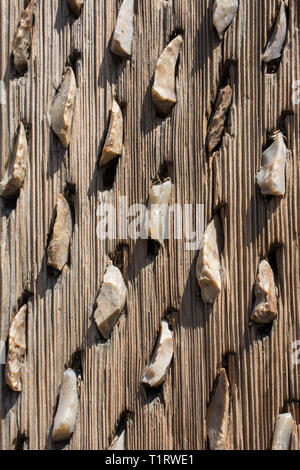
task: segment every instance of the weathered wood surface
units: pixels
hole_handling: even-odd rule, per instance
[[[11,320],[25,291],[29,291],[27,351],[22,394],[11,393],[5,384],[2,365],[0,446],[4,449],[19,447],[31,449],[61,448],[51,442],[51,429],[62,374],[75,352],[81,350],[82,376],[80,408],[74,435],[65,449],[105,449],[111,444],[123,412],[128,411],[126,445],[128,449],[202,449],[207,447],[206,413],[216,375],[222,363],[227,367],[232,395],[230,447],[236,449],[270,449],[276,415],[290,408],[297,423],[292,443],[294,449],[300,448],[300,366],[292,365],[291,344],[300,339],[299,240],[300,169],[299,106],[292,103],[292,80],[300,80],[299,45],[300,6],[296,0],[290,0],[289,28],[287,42],[278,72],[269,75],[260,60],[279,4],[278,0],[241,0],[238,15],[221,43],[212,25],[211,0],[141,0],[136,2],[135,32],[132,61],[120,62],[112,57],[109,46],[121,0],[86,0],[82,16],[76,21],[63,0],[37,0],[31,57],[28,74],[18,79],[11,61],[12,42],[24,5],[22,0],[1,1],[0,24],[1,49],[0,76],[7,88],[7,105],[1,105],[1,171],[4,167],[20,120],[29,125],[30,164],[26,180],[15,209],[1,201],[0,252],[0,339],[6,341]],[[119,240],[101,242],[96,235],[98,201],[115,202],[119,196],[127,195],[129,204],[146,201],[151,182],[164,162],[169,162],[169,173],[174,183],[174,200],[178,203],[204,203],[206,223],[218,207],[224,230],[223,263],[227,271],[225,286],[213,307],[203,305],[195,274],[196,253],[184,250],[183,241],[169,240],[157,258],[147,255],[147,242],[128,240],[124,253],[124,274],[129,292],[127,309],[107,343],[101,342],[92,318],[94,303],[102,281],[108,254],[116,249]],[[68,182],[75,185],[75,223],[71,246],[71,262],[56,283],[47,274],[45,254],[57,197]],[[254,180],[269,130],[276,129],[285,113],[287,144],[290,153],[287,168],[287,190],[284,199],[263,199]],[[167,120],[156,117],[151,98],[151,87],[157,59],[174,31],[184,31],[184,43],[178,68],[178,103]],[[261,334],[248,324],[253,304],[253,287],[260,260],[271,253],[277,267],[277,284],[279,296],[279,314],[270,333]],[[145,395],[140,383],[157,337],[160,323],[168,309],[173,309],[174,359],[162,392],[155,397]],[[76,58],[77,92],[75,118],[69,150],[65,151],[50,127],[51,105],[70,55]],[[97,165],[115,91],[120,103],[124,102],[125,138],[123,155],[119,162],[113,189],[105,190],[102,172]],[[226,67],[233,87],[233,103],[226,133],[220,150],[213,160],[208,160],[205,149],[206,130],[214,101]]]

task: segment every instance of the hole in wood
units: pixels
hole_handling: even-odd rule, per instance
[[[164,318],[167,322],[169,326],[169,328],[172,332],[174,330],[179,318],[179,309],[173,307],[169,307],[166,312]]]
[[[161,163],[156,177],[153,180],[153,182],[158,181],[164,182],[165,180],[170,179],[173,181],[174,179],[174,168],[173,161],[169,160],[165,160],[165,161]]]
[[[288,121],[289,121],[293,118],[295,114],[293,110],[283,110],[278,120],[277,126],[277,130],[280,130],[286,139],[287,141],[288,139]]]
[[[32,297],[33,293],[31,292],[26,288],[25,288],[20,296],[17,300],[17,307],[19,311],[24,305],[26,305],[28,302],[30,297]]]
[[[67,364],[66,369],[71,368],[76,374],[81,381],[83,380],[83,375],[82,358],[83,352],[81,349],[77,349],[71,356],[69,363]]]
[[[81,51],[75,50],[73,50],[69,56],[68,59],[66,63],[66,67],[70,66],[72,68],[77,82],[77,62],[81,60],[82,60],[82,55]]]
[[[275,74],[278,72],[282,59],[287,41],[289,25],[289,20],[290,14],[288,6],[285,6],[285,10],[287,26],[284,42],[282,46],[282,50],[277,52],[280,53],[280,57],[272,60],[268,62],[264,62],[265,68],[267,74]],[[282,21],[280,29],[283,31],[277,36],[277,41],[273,36],[276,28],[278,31],[278,20],[281,12],[282,2],[281,2],[278,9],[272,26],[269,33],[267,41],[264,50],[265,52],[272,41],[274,45],[277,42],[277,50],[279,42],[281,44],[280,36],[282,36],[284,32],[284,25]]]
[[[157,257],[159,253],[161,247],[160,243],[156,241],[149,238],[147,241],[147,256],[152,257]]]
[[[110,253],[109,256],[113,263],[113,265],[117,267],[121,272],[124,278],[126,277],[127,273],[128,266],[129,252],[129,247],[128,245],[124,243],[119,243],[121,244],[118,244],[115,251]]]
[[[114,186],[115,182],[118,163],[120,157],[119,157],[109,162],[103,170],[102,175],[103,186],[105,190],[111,190]]]

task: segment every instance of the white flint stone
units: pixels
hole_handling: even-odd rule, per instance
[[[205,232],[203,240],[203,244],[198,256],[196,267],[196,275],[201,291],[202,298],[204,303],[213,303],[221,291],[222,287],[220,269],[221,269],[220,260],[220,256],[218,246],[218,238],[220,221],[215,217],[208,226]]]
[[[100,166],[103,167],[112,160],[116,158],[122,154],[123,140],[123,118],[122,111],[119,105],[115,99],[113,102],[110,120],[110,123],[106,139],[102,153],[100,162]]]
[[[287,149],[285,143],[283,134],[280,132],[276,132],[273,137],[274,141],[270,147],[263,153],[261,170],[257,173],[257,181],[263,195],[280,196],[285,196],[285,175],[287,156]]]
[[[60,89],[57,95],[55,96],[51,111],[52,129],[59,138],[62,144],[66,148],[68,148],[70,141],[74,110],[75,99],[76,97],[76,80],[72,67],[67,67]]]
[[[109,265],[104,276],[104,280],[97,301],[97,308],[94,315],[97,327],[102,336],[106,339],[109,337],[115,325],[122,313],[125,307],[127,296],[127,290],[121,271],[116,267],[112,265]]]
[[[13,48],[14,64],[17,72],[21,74],[26,72],[28,68],[28,61],[30,52],[32,31],[33,23],[33,11],[35,0],[30,0],[30,1],[26,8],[23,12],[21,16],[20,22],[14,39]]]
[[[52,436],[53,441],[58,442],[68,440],[74,432],[77,416],[79,404],[77,385],[77,377],[75,372],[69,368],[64,373],[60,389],[58,407],[55,415]]]
[[[122,57],[130,57],[132,54],[132,43],[133,33],[134,25],[133,27],[134,11],[134,0],[124,0],[120,9],[113,37],[111,50],[115,54]]]
[[[28,159],[28,147],[25,129],[23,123],[21,123],[18,132],[13,154],[8,167],[4,176],[0,183],[0,196],[6,199],[13,199],[17,197],[21,188],[22,188],[25,179]]]
[[[72,234],[72,218],[69,203],[61,193],[57,198],[56,212],[56,216],[51,239],[47,252],[47,265],[54,268],[58,271],[61,271],[67,263],[69,258],[69,247]]]
[[[220,39],[223,39],[224,34],[227,29],[231,24],[238,10],[239,4],[238,0],[215,0],[213,6],[213,23],[218,33]]]
[[[108,450],[125,450],[125,432],[126,434],[125,428],[121,433],[120,435],[116,436]]]
[[[26,327],[27,309],[27,305],[24,305],[13,319],[10,328],[8,342],[8,351],[5,376],[7,385],[13,390],[20,392],[22,389],[22,384],[21,375],[26,353]]]
[[[167,214],[172,192],[172,183],[170,180],[166,180],[166,181],[162,183],[154,184],[150,190],[149,197],[148,209],[147,209],[145,226],[146,232],[149,238],[161,244],[163,243],[167,228],[168,219]]]
[[[273,271],[268,261],[264,260],[259,264],[259,271],[256,280],[254,292],[255,292],[256,300],[251,317],[251,320],[259,324],[267,324],[274,320],[277,316],[277,300],[275,283]]]
[[[177,102],[175,82],[175,70],[179,55],[182,48],[183,40],[183,36],[179,35],[168,44],[158,60],[155,75],[154,84],[152,88],[152,96],[154,104],[159,114],[165,117],[168,115],[172,108]]]
[[[163,320],[161,323],[159,339],[152,358],[151,361],[147,367],[143,379],[143,383],[152,388],[158,387],[165,381],[173,355],[173,351],[174,347],[173,342],[173,332],[170,330],[167,322]]]
[[[208,410],[207,421],[207,432],[209,440],[210,450],[226,450],[226,444],[229,425],[230,394],[230,388],[225,369],[221,369],[219,375],[217,385],[215,390]]]
[[[293,427],[293,418],[291,413],[284,413],[279,415],[276,421],[275,427],[272,444],[272,450],[289,450],[291,438]]]
[[[287,23],[286,4],[282,0],[280,10],[278,14],[271,38],[270,38],[263,56],[263,62],[270,62],[281,57],[287,33]]]

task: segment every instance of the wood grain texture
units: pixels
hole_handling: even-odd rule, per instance
[[[2,449],[57,449],[63,446],[51,442],[51,431],[62,373],[76,351],[81,351],[82,381],[79,412],[75,432],[66,449],[107,449],[116,433],[121,417],[128,410],[126,445],[128,449],[207,449],[206,412],[217,373],[222,364],[227,368],[232,397],[229,447],[236,449],[270,449],[276,416],[283,410],[291,409],[296,422],[292,445],[293,449],[300,449],[300,366],[293,365],[291,355],[293,341],[300,340],[300,262],[299,258],[300,190],[300,122],[299,105],[293,104],[293,80],[300,80],[299,45],[300,6],[296,0],[290,0],[288,39],[277,74],[267,74],[261,57],[280,2],[276,0],[240,0],[239,13],[221,43],[212,25],[211,0],[140,0],[136,2],[135,29],[132,60],[122,62],[111,56],[110,43],[121,0],[86,0],[81,17],[75,20],[63,0],[36,1],[32,48],[28,73],[23,77],[16,77],[11,57],[13,39],[24,5],[23,0],[10,0],[1,4],[0,21],[0,76],[7,89],[7,105],[1,105],[1,171],[5,166],[20,120],[28,124],[30,163],[25,183],[15,208],[0,202],[0,339],[6,341],[10,323],[25,292],[29,292],[28,303],[27,353],[22,394],[14,394],[6,387],[2,365],[0,396],[0,445]],[[129,292],[127,309],[107,343],[101,341],[92,318],[95,300],[102,282],[109,253],[116,251],[119,240],[100,241],[96,235],[98,203],[117,202],[119,196],[128,196],[128,205],[146,202],[151,182],[164,162],[168,162],[176,203],[205,204],[205,223],[219,210],[224,229],[223,272],[223,290],[213,306],[203,305],[195,274],[196,253],[184,250],[184,242],[170,239],[156,258],[147,254],[147,242],[128,238],[123,253],[124,275]],[[75,221],[70,252],[70,262],[56,282],[46,271],[46,249],[58,194],[64,190],[66,183],[75,184]],[[285,114],[288,155],[286,196],[282,199],[264,199],[254,181],[269,130],[276,129]],[[156,116],[151,97],[151,88],[157,59],[174,33],[183,31],[184,43],[178,67],[177,84],[178,102],[170,116],[164,120]],[[264,335],[248,325],[253,303],[253,288],[260,259],[269,255],[277,266],[276,279],[279,297],[279,313],[271,331]],[[173,308],[174,358],[163,389],[157,396],[148,396],[139,384],[158,335],[160,323],[168,310]],[[70,148],[65,151],[50,127],[51,106],[69,58],[78,58],[75,66],[78,89]],[[97,165],[107,126],[114,93],[124,106],[124,147],[112,189],[104,188],[103,173]],[[233,91],[233,102],[222,146],[213,159],[208,159],[205,148],[207,125],[226,69]]]

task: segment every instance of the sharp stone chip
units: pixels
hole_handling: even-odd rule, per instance
[[[146,215],[145,228],[147,234],[149,238],[157,242],[162,245],[167,230],[168,214],[168,207],[170,202],[172,191],[172,183],[170,180],[166,180],[166,181],[162,183],[154,184],[150,190],[149,197],[148,207]]]
[[[102,286],[97,301],[97,308],[94,315],[96,324],[99,331],[104,338],[108,339],[115,325],[122,313],[125,307],[127,296],[127,290],[121,271],[116,267],[111,264],[107,268]]]
[[[152,96],[154,104],[159,114],[164,117],[168,115],[173,107],[177,102],[175,80],[176,82],[175,71],[176,66],[183,42],[183,37],[179,35],[169,43],[158,60],[155,75],[154,84],[152,88]]]
[[[285,413],[279,415],[276,421],[275,427],[272,444],[272,450],[289,450],[291,438],[293,427],[293,418],[291,413]]]
[[[143,381],[144,384],[152,388],[156,388],[160,386],[165,381],[169,368],[173,355],[174,346],[173,341],[173,332],[169,328],[168,324],[164,319],[160,326],[160,330],[159,339],[151,360],[145,371]]]
[[[108,450],[125,450],[125,438],[126,430],[124,429],[121,433],[120,435],[116,436],[109,448]]]
[[[48,257],[47,262],[48,266],[55,268],[58,272],[62,271],[64,267],[67,263],[69,258],[69,247],[72,234],[72,218],[69,204],[63,195],[61,194],[57,198],[56,212],[56,216],[51,239],[47,252]]]
[[[8,351],[5,376],[7,385],[14,391],[20,392],[22,389],[22,383],[21,376],[26,354],[26,327],[27,309],[27,305],[24,305],[13,319],[10,328],[8,342]]]
[[[222,40],[225,32],[231,24],[238,10],[239,4],[238,0],[215,0],[213,6],[213,23],[218,33],[220,39]]]
[[[272,35],[268,43],[265,51],[263,57],[263,61],[267,63],[271,62],[281,57],[287,33],[287,21],[286,4],[282,0],[280,9],[274,26]]]
[[[232,102],[232,88],[228,84],[225,88],[220,89],[217,100],[214,113],[211,119],[209,124],[207,140],[208,144],[208,149],[209,153],[212,153],[221,141],[224,131],[227,114]]]

